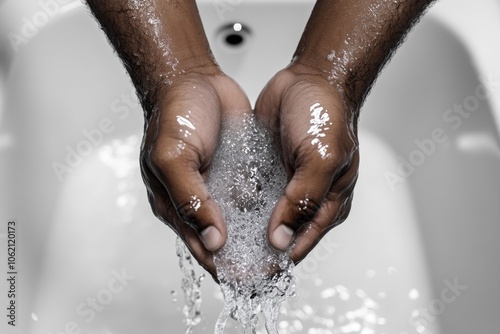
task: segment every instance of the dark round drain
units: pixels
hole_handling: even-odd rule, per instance
[[[229,34],[225,39],[226,43],[231,46],[237,46],[243,43],[244,42],[244,38],[242,35],[233,33],[234,34]]]

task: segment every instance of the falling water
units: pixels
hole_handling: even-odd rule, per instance
[[[221,208],[227,226],[228,234],[227,242],[221,250],[215,253],[214,260],[217,267],[217,273],[224,298],[224,305],[216,325],[216,334],[222,334],[229,316],[238,321],[246,334],[255,333],[260,313],[263,315],[268,333],[278,333],[276,325],[281,303],[294,293],[294,280],[292,274],[293,264],[289,259],[289,253],[275,250],[268,245],[267,232],[268,221],[277,201],[283,193],[286,183],[286,175],[277,147],[272,144],[271,134],[257,123],[253,115],[247,115],[242,118],[226,119],[223,125],[218,148],[207,183],[208,189]]]
[[[184,319],[186,327],[185,334],[191,334],[194,327],[202,322],[203,318],[203,314],[201,309],[202,305],[201,287],[201,283],[204,278],[204,274],[198,277],[195,272],[193,263],[192,256],[185,245],[182,240],[178,237],[176,241],[176,251],[179,258],[179,265],[183,276],[182,281],[182,288],[184,295],[185,304],[183,308]]]

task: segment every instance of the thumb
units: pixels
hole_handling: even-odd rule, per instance
[[[290,76],[285,71],[281,71],[271,79],[266,85],[259,95],[255,104],[255,114],[260,123],[264,124],[273,131],[279,131],[279,120],[280,108],[283,93],[287,85]]]
[[[196,164],[190,159],[171,159],[155,163],[156,168],[152,169],[167,191],[177,213],[181,219],[186,225],[182,226],[178,226],[178,232],[184,234],[184,238],[193,250],[199,248],[199,241],[201,241],[205,249],[212,252],[220,249],[224,244],[227,237],[227,232],[220,209],[215,201],[211,197]],[[195,235],[199,240],[194,240]]]
[[[270,218],[268,229],[269,243],[275,248],[281,250],[285,250],[289,247],[296,232],[305,224],[313,220],[333,182],[334,174],[334,168],[322,161],[312,161],[296,170],[285,190],[285,194],[279,200]]]

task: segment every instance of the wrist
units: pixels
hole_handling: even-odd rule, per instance
[[[317,55],[306,54],[294,57],[290,67],[304,73],[320,77],[324,80],[342,97],[349,109],[357,113],[360,109],[370,89],[373,80],[369,79],[376,74],[368,73],[370,69],[364,68],[364,63],[358,62],[356,57],[350,58],[351,55],[344,49],[337,50],[333,49],[328,52],[321,52],[322,58]]]
[[[224,75],[216,63],[208,62],[204,63],[198,60],[195,62],[185,62],[182,67],[177,68],[175,73],[172,73],[168,76],[161,74],[156,78],[151,80],[156,83],[150,85],[148,90],[141,87],[136,87],[143,109],[145,118],[148,119],[158,110],[163,110],[166,103],[173,100],[189,100],[194,97],[189,95],[192,87],[201,87],[206,88],[209,81],[208,77],[213,77],[219,75]]]
[[[346,93],[349,88],[346,83],[348,82],[346,76],[342,75],[341,71],[336,68],[337,64],[332,64],[332,62],[324,63],[320,61],[315,57],[295,56],[291,63],[288,65],[287,69],[296,75],[313,77],[315,82],[322,82],[326,85],[330,86],[333,90],[345,100],[347,97]]]
[[[329,66],[316,57],[308,57],[301,55],[295,54],[291,62],[286,69],[288,69],[295,74],[304,75],[309,75],[316,76],[322,78],[329,83],[331,83],[331,79],[330,81],[329,78],[331,71],[331,62]]]

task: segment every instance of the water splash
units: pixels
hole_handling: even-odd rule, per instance
[[[190,253],[182,240],[177,236],[176,245],[176,252],[179,259],[179,265],[183,275],[182,282],[182,289],[184,294],[185,304],[183,308],[184,320],[186,327],[185,334],[190,334],[193,332],[193,328],[202,322],[204,318],[201,308],[202,306],[201,283],[205,276],[203,274],[198,277],[195,272],[191,253]]]
[[[352,333],[373,334],[386,332],[383,328],[386,323],[387,319],[379,314],[379,303],[370,297],[366,291],[359,288],[355,289],[351,289],[343,285],[336,285],[332,287],[326,287],[320,292],[319,297],[324,300],[328,300],[327,306],[323,303],[310,304],[299,296],[294,301],[293,305],[287,305],[286,310],[286,320],[280,321],[279,327],[282,334],[303,333],[305,328],[309,334],[343,334]]]
[[[215,334],[230,333],[261,334],[283,334],[306,333],[313,334],[345,334],[349,333],[376,334],[390,333],[388,329],[396,326],[385,306],[394,301],[394,294],[376,288],[376,280],[383,276],[394,277],[398,275],[398,269],[392,265],[382,269],[365,268],[364,274],[367,286],[352,286],[324,281],[318,277],[312,277],[307,290],[318,289],[317,296],[299,287],[296,298],[288,298],[295,295],[295,279],[292,275],[293,266],[286,252],[277,252],[267,245],[267,221],[286,184],[286,177],[279,153],[279,148],[271,145],[271,134],[262,129],[251,115],[243,118],[225,120],[222,129],[220,143],[206,184],[212,196],[218,203],[224,215],[228,230],[228,239],[226,244],[214,257],[224,303],[215,328]],[[192,328],[201,322],[201,296],[196,293],[188,293],[186,299],[196,311],[184,311],[186,316],[195,314],[195,321],[185,321]],[[183,281],[184,292],[191,283],[199,290],[199,282],[193,272],[191,262],[189,270],[183,269],[188,280]],[[417,321],[422,317],[417,312],[411,316],[415,323],[415,331],[423,333],[424,326]],[[410,286],[408,299],[414,301],[417,289]],[[196,207],[197,198],[193,197],[190,204]]]
[[[293,264],[289,259],[289,254],[272,249],[267,242],[267,223],[274,208],[286,185],[286,176],[278,148],[270,144],[272,140],[271,134],[259,125],[251,114],[241,118],[224,120],[218,148],[207,183],[208,189],[221,208],[228,230],[228,239],[223,248],[213,256],[224,299],[224,305],[217,322],[215,333],[223,334],[227,321],[230,317],[238,321],[246,334],[255,333],[260,313],[264,318],[267,333],[278,334],[276,326],[281,303],[294,294]]]

